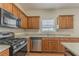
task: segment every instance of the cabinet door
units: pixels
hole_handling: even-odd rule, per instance
[[[21,11],[19,9],[19,18],[21,21],[20,26],[22,29],[23,23],[23,15]]]
[[[21,12],[20,11],[20,16],[19,14],[21,21],[21,28],[22,28],[26,29],[27,27],[27,16],[25,15]]]
[[[25,28],[26,30],[27,26],[27,16],[23,15],[22,24],[22,28]]]
[[[67,25],[66,23],[67,27],[68,28],[72,29],[73,27],[73,16],[67,16]]]
[[[49,52],[49,47],[48,38],[42,38],[42,51],[47,52]]]
[[[44,47],[42,47],[44,52],[58,52],[58,40],[57,40],[54,38],[43,38],[42,46]]]
[[[59,39],[58,46],[58,52],[65,52],[65,49],[64,46],[60,43],[64,41],[61,41],[64,39],[61,38],[57,38]]]
[[[32,29],[32,17],[28,17],[28,29]]]
[[[49,38],[48,42],[49,46],[49,52],[58,52],[58,40],[57,40],[54,38]]]
[[[12,9],[13,7],[12,12],[15,16],[19,18],[19,10],[13,3]]]
[[[12,13],[12,4],[10,3],[3,3],[2,6],[2,8],[8,11],[8,12]]]
[[[40,17],[38,16],[29,16],[28,19],[28,28],[31,29],[39,29],[39,21]]]
[[[7,49],[5,50],[1,52],[0,51],[0,56],[9,56],[9,49]]]
[[[0,8],[2,8],[2,3],[0,3]]]
[[[34,29],[39,29],[39,17],[34,17],[32,21],[32,24]]]
[[[60,15],[58,19],[59,28],[62,29],[72,29],[73,27],[73,15]]]

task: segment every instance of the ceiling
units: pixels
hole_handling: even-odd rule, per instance
[[[79,8],[79,3],[17,3],[25,10],[30,9],[34,10],[32,9],[37,10],[51,10],[61,8]]]

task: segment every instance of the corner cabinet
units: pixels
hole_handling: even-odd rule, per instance
[[[61,15],[58,17],[58,21],[59,29],[73,29],[73,15]]]

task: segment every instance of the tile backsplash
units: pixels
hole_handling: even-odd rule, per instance
[[[18,32],[16,33],[20,32],[24,32],[25,30],[24,29],[16,28],[9,28],[5,27],[7,28],[3,27],[0,27],[0,32]]]

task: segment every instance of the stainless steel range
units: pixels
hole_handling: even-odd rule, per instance
[[[1,31],[0,36],[0,44],[10,45],[11,46],[9,50],[10,50],[10,55],[13,55],[20,50],[25,47],[26,47],[27,43],[27,42],[26,38],[14,38],[14,33],[10,32],[6,33],[2,33]],[[27,50],[27,49],[26,48],[26,50]]]

